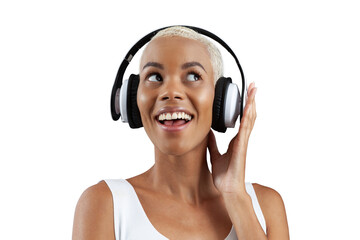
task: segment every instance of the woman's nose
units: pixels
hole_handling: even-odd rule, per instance
[[[185,94],[184,91],[184,87],[180,79],[176,77],[170,77],[166,79],[164,79],[164,80],[161,93],[160,96],[159,96],[161,100],[180,100],[184,99]]]

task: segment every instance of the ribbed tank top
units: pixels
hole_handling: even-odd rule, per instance
[[[114,222],[115,236],[116,240],[141,240],[145,239],[150,240],[166,240],[167,238],[157,231],[148,218],[132,185],[125,179],[109,179],[105,181],[112,193],[114,210]],[[265,221],[253,187],[251,183],[245,183],[247,193],[251,196],[253,208],[260,223],[265,233],[266,233],[266,226]],[[225,240],[238,240],[234,227],[232,227]]]

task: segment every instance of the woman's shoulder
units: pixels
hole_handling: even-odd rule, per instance
[[[102,238],[107,239],[114,239],[113,210],[112,194],[105,181],[100,181],[100,182],[86,189],[82,194],[77,204],[75,212],[73,231],[73,240],[78,239],[98,239]]]
[[[288,231],[287,217],[284,203],[280,193],[275,190],[274,189],[257,183],[253,183],[253,185],[257,198],[265,219],[266,223],[267,231],[269,234],[276,235],[280,234],[280,232],[284,231]]]
[[[81,196],[78,203],[83,204],[81,203],[91,204],[91,206],[97,205],[106,206],[110,203],[112,203],[112,197],[111,192],[108,186],[104,180],[103,180],[98,183],[92,186],[91,186],[84,191]]]
[[[254,189],[258,198],[264,198],[264,200],[275,199],[280,200],[281,198],[281,196],[279,192],[278,192],[274,189],[267,186],[262,185],[257,183],[252,183]]]

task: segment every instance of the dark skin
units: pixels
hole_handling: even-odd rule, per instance
[[[266,237],[257,220],[245,188],[245,166],[247,145],[256,117],[255,97],[256,89],[252,83],[249,87],[248,100],[238,134],[232,140],[226,153],[221,155],[217,150],[215,137],[210,129],[212,116],[212,105],[214,94],[214,81],[212,65],[206,47],[200,42],[180,37],[162,37],[152,41],[144,51],[140,65],[140,80],[137,100],[145,131],[154,145],[155,163],[148,171],[127,180],[134,188],[145,212],[151,223],[158,232],[170,239],[225,239],[233,225],[239,239],[289,239],[285,208],[280,195],[273,189],[257,184],[253,184],[257,196],[266,221],[267,231]],[[104,181],[87,189],[81,197],[77,206],[74,223],[73,239],[114,239],[113,210],[111,193]],[[161,129],[156,121],[158,110],[169,106],[182,107],[192,114],[192,120],[186,128],[177,132],[168,132]],[[208,169],[206,158],[207,147],[210,153],[212,166],[212,174]]]

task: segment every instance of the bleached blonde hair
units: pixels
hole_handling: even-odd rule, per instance
[[[186,38],[196,40],[204,44],[206,47],[210,56],[210,59],[212,64],[214,75],[214,84],[216,84],[216,82],[222,75],[223,77],[223,62],[221,54],[218,48],[209,40],[201,34],[200,34],[193,30],[189,28],[181,26],[174,26],[162,30],[157,33],[151,40],[150,42],[155,39],[160,37],[177,36]]]

